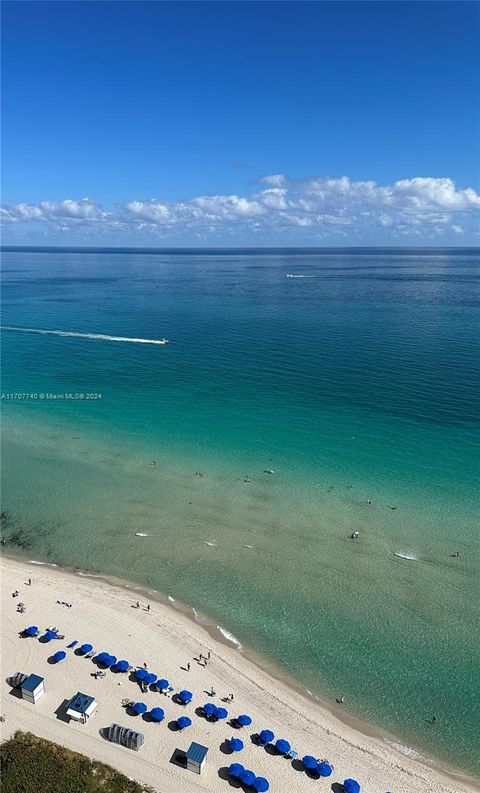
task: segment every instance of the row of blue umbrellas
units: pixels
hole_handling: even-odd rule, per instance
[[[323,777],[327,777],[331,775],[333,771],[333,766],[325,761],[318,761],[315,757],[308,755],[304,756],[302,761],[305,769],[307,770],[316,772],[319,776]]]
[[[203,707],[203,711],[205,715],[215,720],[218,720],[227,718],[228,714],[227,710],[222,707],[217,707],[213,702],[207,702]]]
[[[269,789],[270,786],[268,780],[263,777],[256,776],[254,772],[246,769],[239,763],[234,763],[229,766],[229,774],[235,778],[240,780],[244,785],[252,787],[259,793],[266,793]]]

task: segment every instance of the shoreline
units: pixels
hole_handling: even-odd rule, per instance
[[[227,653],[245,661],[254,669],[295,696],[300,697],[306,708],[313,708],[319,721],[333,722],[335,729],[327,728],[327,735],[334,734],[347,744],[349,739],[344,737],[344,732],[352,732],[359,743],[371,742],[387,751],[396,763],[412,764],[417,770],[432,773],[444,784],[454,782],[466,786],[463,790],[480,791],[480,784],[476,778],[446,764],[439,759],[424,755],[413,747],[403,745],[399,739],[382,728],[364,721],[340,707],[312,693],[299,682],[278,668],[271,660],[241,643],[227,630],[193,607],[172,598],[167,594],[119,577],[90,572],[78,567],[60,566],[53,563],[30,559],[14,553],[2,553],[0,558],[8,563],[19,564],[29,570],[44,570],[69,580],[83,581],[106,586],[114,592],[133,594],[153,602],[181,620],[185,620],[209,636],[213,643],[220,645]],[[303,713],[303,706],[297,710]]]

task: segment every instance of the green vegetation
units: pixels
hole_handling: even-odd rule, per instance
[[[1,774],[1,793],[37,793],[42,790],[46,793],[144,793],[145,789],[110,767],[29,733],[17,732],[13,738],[1,745],[0,750]]]

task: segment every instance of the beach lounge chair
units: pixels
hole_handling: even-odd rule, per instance
[[[67,645],[67,648],[71,648],[75,647],[78,643],[78,640],[74,640],[74,641]]]
[[[91,658],[95,655],[95,651],[93,649],[92,651],[85,655],[84,657],[87,658]]]
[[[288,758],[293,760],[297,758],[299,753],[293,750],[290,750],[285,756]]]

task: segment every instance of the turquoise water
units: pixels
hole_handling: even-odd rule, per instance
[[[36,558],[118,575],[150,585],[211,615],[243,643],[261,651],[310,690],[329,698],[342,693],[351,712],[388,730],[399,739],[466,770],[479,773],[479,575],[480,383],[478,339],[480,260],[478,250],[369,250],[360,251],[143,253],[139,252],[4,252],[2,325],[169,340],[167,347],[4,330],[2,394],[102,394],[101,400],[3,399],[3,503],[6,546]],[[360,530],[360,541],[349,539],[353,530]]]

